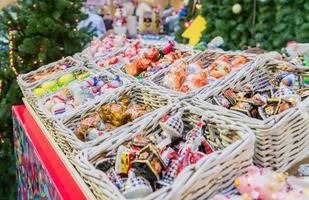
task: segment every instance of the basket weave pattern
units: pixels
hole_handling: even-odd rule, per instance
[[[237,131],[241,139],[236,141],[228,146],[224,149],[208,155],[203,158],[195,164],[186,167],[177,177],[172,185],[163,188],[149,195],[145,199],[206,199],[212,196],[218,192],[230,192],[233,188],[233,180],[245,172],[247,167],[252,164],[254,137],[253,132],[249,129],[224,117],[223,118],[215,113],[201,110],[186,103],[180,105],[185,109],[183,120],[186,126],[191,126],[196,124],[202,117],[216,123],[219,128]],[[98,199],[125,199],[116,187],[111,183],[106,174],[99,170],[95,169],[94,164],[95,160],[103,154],[112,151],[117,151],[118,146],[133,138],[136,133],[142,133],[149,134],[160,130],[159,125],[160,119],[167,114],[176,112],[180,108],[179,103],[159,108],[154,116],[146,118],[137,124],[111,140],[103,143],[96,147],[85,149],[79,153],[76,159],[76,163],[85,181]]]

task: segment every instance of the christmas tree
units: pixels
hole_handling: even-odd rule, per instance
[[[309,42],[309,19],[307,15],[309,8],[309,1],[303,0],[291,1],[293,0],[241,0],[190,0],[187,6],[187,14],[181,21],[181,28],[175,38],[182,43],[187,41],[181,36],[185,29],[187,24],[198,15],[202,15],[207,20],[207,27],[202,36],[201,41],[208,41],[217,36],[222,36],[225,42],[223,48],[228,49],[240,49],[246,46],[255,46],[258,44],[263,48],[270,50],[272,49],[279,50],[289,41],[294,40],[300,42]]]
[[[0,48],[0,107],[0,117],[1,121],[0,132],[0,157],[1,161],[0,170],[0,190],[1,198],[6,199],[17,199],[13,192],[16,191],[14,174],[15,174],[13,158],[12,127],[11,109],[12,105],[21,104],[21,93],[18,87],[16,80],[17,73],[25,73],[34,70],[43,65],[73,54],[82,50],[83,46],[89,42],[91,38],[91,34],[89,34],[88,28],[76,29],[79,22],[88,16],[80,11],[83,4],[83,0],[19,0],[17,5],[2,10],[0,16],[0,38]]]

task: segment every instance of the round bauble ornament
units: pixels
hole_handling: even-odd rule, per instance
[[[56,85],[57,85],[56,81],[52,80],[51,81],[47,81],[43,83],[42,82],[41,88],[47,90],[51,90],[51,88],[52,88]]]
[[[43,96],[46,92],[47,94],[47,90],[42,88],[37,88],[33,90],[34,95],[38,97]]]
[[[75,80],[75,78],[73,74],[69,73],[67,74],[65,74],[59,78],[58,83],[60,86],[66,85],[74,80]]]
[[[242,6],[238,3],[234,4],[232,8],[232,12],[235,14],[239,14],[241,11],[242,10]]]

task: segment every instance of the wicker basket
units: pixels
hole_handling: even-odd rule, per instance
[[[230,81],[232,79],[241,79],[247,75],[241,72],[241,69],[245,69],[262,64],[262,60],[253,55],[236,53],[226,52],[211,50],[207,50],[200,53],[193,57],[188,61],[184,61],[180,60],[179,62],[192,63],[197,61],[201,62],[204,68],[208,68],[219,56],[223,55],[227,55],[231,57],[234,57],[238,55],[242,55],[248,58],[249,62],[248,62],[239,70],[234,70],[222,78],[217,80],[211,84],[193,91],[189,91],[188,93],[184,93],[167,88],[161,85],[165,76],[170,70],[172,66],[163,70],[157,74],[147,81],[147,85],[149,85],[163,93],[175,98],[182,99],[193,97],[195,95],[202,89],[206,90],[210,87],[216,87],[222,84],[222,83]],[[180,63],[176,62],[172,65],[177,65]]]
[[[87,108],[83,109],[76,113],[71,117],[62,123],[58,121],[54,122],[52,132],[53,130],[56,134],[64,136],[66,141],[69,143],[72,148],[69,152],[64,152],[71,157],[76,155],[81,149],[88,147],[97,145],[110,138],[120,134],[121,133],[132,126],[134,124],[142,120],[148,116],[152,116],[153,114],[157,112],[156,109],[171,103],[173,101],[169,98],[152,91],[144,86],[137,83],[133,83],[135,84],[130,84],[120,90],[115,91],[115,93],[111,96],[106,97],[102,98],[98,104],[89,106]],[[83,119],[94,114],[101,106],[106,104],[117,100],[125,95],[131,98],[131,101],[150,105],[152,110],[144,115],[136,119],[132,122],[128,123],[113,130],[99,137],[94,140],[85,142],[80,140],[75,134],[75,128],[81,121]]]
[[[182,118],[186,127],[194,127],[199,120],[205,119],[216,124],[220,129],[231,130],[236,131],[240,138],[222,150],[215,152],[204,157],[196,163],[187,167],[178,175],[173,184],[156,191],[142,199],[207,199],[219,192],[228,193],[233,190],[233,181],[239,176],[246,173],[246,168],[252,164],[254,137],[253,132],[249,129],[226,118],[218,115],[212,112],[204,111],[198,108],[185,103],[179,103],[160,108],[156,115],[152,117],[140,122],[130,129],[125,130],[122,134],[94,148],[88,148],[80,152],[76,158],[77,167],[85,181],[90,187],[97,199],[125,199],[116,186],[111,183],[106,174],[94,167],[95,160],[104,154],[112,151],[116,152],[119,145],[133,138],[136,133],[140,133],[151,134],[160,130],[159,122],[162,117],[170,113],[176,113],[179,108],[184,109],[184,114]]]
[[[77,60],[72,58],[73,57],[67,57],[60,60],[41,67],[38,69],[34,71],[32,71],[26,74],[21,74],[17,77],[17,81],[25,97],[25,91],[26,89],[35,85],[43,80],[48,79],[52,74],[56,73],[60,73],[62,71],[53,71],[54,66],[59,64],[61,65],[65,64],[69,64],[72,66],[71,67],[64,70],[64,71],[68,71],[72,70],[77,67],[81,67],[83,64],[83,62]],[[35,76],[45,72],[50,74],[48,76],[38,80],[35,80],[34,77]]]
[[[40,85],[35,85],[35,87],[29,88],[25,91],[29,104],[33,107],[36,113],[41,119],[44,122],[57,120],[58,121],[65,121],[79,111],[91,106],[95,105],[99,103],[102,96],[96,96],[92,99],[81,105],[76,107],[71,111],[67,111],[66,113],[59,115],[54,115],[48,111],[46,107],[44,105],[45,100],[51,95],[55,94],[57,91],[51,94],[45,95],[41,97],[36,97],[31,90]],[[115,77],[114,75],[106,71],[102,71],[98,73],[95,71],[90,70],[86,68],[80,67],[81,68],[76,68],[72,71],[70,72],[88,71],[91,75],[95,75],[105,82],[108,82],[114,79]],[[110,96],[114,95],[114,91],[120,90],[125,87],[128,83],[128,81],[122,77],[121,76],[122,83],[123,85],[109,93],[104,94],[104,97]],[[64,72],[57,74],[57,76],[53,76],[50,80],[55,80],[60,77],[67,72]]]
[[[204,107],[206,109],[210,109],[216,112],[224,113],[225,116],[248,126],[253,130],[256,136],[256,143],[254,161],[257,166],[271,169],[281,172],[285,171],[294,164],[309,155],[309,97],[295,107],[287,110],[277,115],[272,116],[264,120],[249,117],[242,113],[211,104],[207,102],[211,97],[220,94],[228,88],[242,88],[246,83],[251,83],[254,90],[261,89],[265,87],[273,74],[271,72],[274,67],[282,65],[286,65],[289,63],[280,62],[273,60],[266,60],[265,65],[254,67],[247,71],[242,71],[247,75],[242,79],[232,79],[217,87],[209,88],[200,92],[193,100],[194,104]],[[307,73],[305,68],[298,68],[298,73],[304,75]]]

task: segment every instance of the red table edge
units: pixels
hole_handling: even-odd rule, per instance
[[[49,174],[59,193],[64,200],[76,200],[78,197],[78,200],[90,199],[89,197],[90,195],[92,200],[94,198],[88,187],[86,185],[78,173],[65,156],[61,150],[57,152],[57,148],[60,149],[59,147],[55,148],[51,143],[47,137],[39,126],[37,122],[28,109],[23,105],[12,106],[12,110],[16,116],[21,120],[24,125],[25,132],[28,134],[29,139],[35,148],[42,163]],[[67,162],[63,162],[65,158]],[[59,156],[62,154],[64,156]]]

